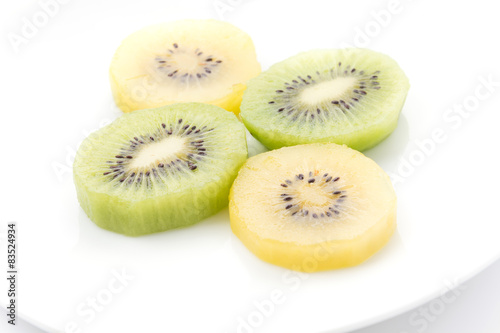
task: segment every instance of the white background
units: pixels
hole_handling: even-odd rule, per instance
[[[428,325],[423,325],[413,329],[408,322],[413,312],[417,311],[421,308],[430,309],[434,301],[424,304],[418,308],[377,324],[358,330],[351,332],[356,333],[406,333],[416,332],[437,333],[449,332],[460,333],[470,333],[474,332],[489,333],[498,333],[500,330],[500,291],[499,285],[500,277],[500,260],[477,276],[468,281],[462,286],[463,292],[454,303],[447,307],[438,315],[434,315],[428,310],[433,321],[429,321]],[[43,331],[21,320],[15,328],[3,322],[0,326],[3,333],[42,333]]]
[[[395,238],[385,251],[355,272],[375,273],[370,279],[382,279],[376,274],[407,258],[393,250],[404,248],[416,263],[418,276],[398,299],[406,308],[387,313],[376,312],[398,298],[393,292],[404,286],[404,280],[387,291],[387,298],[380,297],[380,306],[369,309],[358,303],[361,318],[371,318],[366,324],[412,309],[417,298],[404,303],[405,295],[421,294],[422,304],[443,287],[429,288],[447,277],[469,277],[500,256],[497,208],[499,196],[498,159],[491,153],[499,150],[499,88],[461,119],[457,130],[445,127],[443,113],[473,96],[485,77],[500,81],[498,32],[500,28],[496,6],[487,0],[464,3],[425,0],[375,1],[269,1],[260,0],[220,1],[100,1],[62,0],[57,10],[17,47],[12,42],[13,35],[23,35],[23,26],[42,17],[44,1],[3,2],[0,6],[2,45],[0,72],[5,76],[1,83],[3,105],[0,132],[4,141],[0,166],[3,177],[1,187],[1,222],[18,221],[20,228],[20,274],[21,310],[50,311],[34,304],[52,304],[45,287],[50,282],[50,274],[61,270],[58,264],[84,235],[95,240],[95,248],[84,243],[84,254],[94,254],[97,267],[105,267],[104,261],[113,253],[114,237],[93,228],[78,209],[69,172],[54,171],[54,163],[70,166],[71,152],[86,134],[119,115],[110,97],[107,73],[110,58],[122,39],[130,33],[146,25],[181,18],[220,18],[236,25],[252,35],[263,69],[298,52],[316,48],[333,48],[350,45],[368,47],[392,55],[407,72],[412,85],[399,127],[389,139],[367,154],[378,162],[389,172],[397,172],[398,166],[415,148],[415,142],[429,137],[436,128],[447,128],[448,139],[397,189],[400,201],[399,238]],[[423,332],[499,332],[499,262],[464,285],[466,289]],[[198,240],[202,241],[200,234],[210,229],[220,233],[213,242],[229,240],[229,250],[234,250],[234,260],[261,273],[270,273],[253,260],[222,225],[212,222],[191,228]],[[359,332],[418,332],[419,327],[408,322],[414,309],[393,319]],[[71,281],[60,281],[61,290],[54,289],[54,297],[68,289]],[[114,303],[107,316],[125,310],[122,303]],[[88,279],[92,274],[87,275],[75,270],[74,279]],[[362,299],[373,294],[360,287],[364,294],[352,296]],[[158,263],[153,255],[146,262],[150,266]],[[391,13],[385,22],[380,21],[382,12]],[[376,319],[366,315],[371,311],[378,314]],[[310,322],[310,331],[315,331],[315,322]],[[141,254],[147,252],[148,244],[144,244]],[[222,261],[215,269],[224,269]],[[99,278],[107,278],[101,270]],[[4,300],[4,284],[0,284]]]

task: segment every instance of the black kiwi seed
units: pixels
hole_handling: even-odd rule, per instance
[[[186,72],[180,74],[178,69],[176,69],[165,74],[172,79],[179,79],[181,83],[187,84],[186,83],[193,80],[196,74],[197,80],[207,76],[207,74],[211,74],[212,70],[209,67],[213,68],[217,66],[222,63],[222,60],[216,60],[212,55],[207,58],[203,59],[206,63],[200,64],[200,66],[207,66],[199,68],[193,73]],[[155,60],[161,65],[157,68],[162,71],[168,67],[176,67],[176,63],[169,54],[166,58],[156,57]],[[173,43],[174,50],[168,49],[168,53],[173,54],[179,52],[175,49],[181,49],[177,43]],[[199,57],[204,53],[196,49],[194,53]]]
[[[116,160],[107,161],[110,170],[103,172],[103,176],[108,176],[110,181],[121,176],[118,180],[128,186],[134,183],[140,184],[142,181],[146,181],[146,187],[152,185],[152,175],[156,178],[160,177],[160,173],[167,175],[172,172],[184,172],[188,169],[193,171],[199,168],[197,164],[187,160],[183,160],[180,156],[174,160],[166,161],[160,161],[150,170],[145,170],[137,175],[135,171],[128,169],[128,166],[133,158],[139,143],[145,144],[140,138],[148,138],[147,142],[156,142],[174,133],[179,136],[186,135],[186,129],[196,141],[189,141],[190,146],[187,147],[188,151],[184,153],[187,158],[200,161],[207,155],[206,148],[203,147],[205,140],[199,138],[204,138],[204,134],[214,130],[214,128],[207,129],[207,126],[197,130],[197,126],[186,124],[180,125],[185,121],[181,118],[176,120],[177,125],[162,123],[158,123],[158,132],[152,135],[137,136],[132,139],[136,141],[127,140],[125,145],[115,157]],[[163,131],[159,129],[171,128],[167,131]],[[194,153],[202,156],[194,156]],[[132,146],[128,145],[132,142]]]
[[[308,110],[304,108],[300,101],[295,100],[296,96],[299,96],[302,91],[307,85],[316,83],[316,79],[319,83],[334,79],[339,76],[348,76],[356,78],[357,82],[356,87],[357,88],[346,94],[343,100],[333,100],[329,102],[336,106],[340,106],[340,110],[345,114],[350,110],[355,107],[356,103],[360,101],[362,97],[369,94],[368,89],[376,90],[380,89],[377,75],[380,71],[373,72],[371,75],[365,75],[365,71],[348,65],[344,67],[340,75],[338,69],[333,68],[329,71],[330,76],[326,78],[316,71],[314,75],[306,74],[308,75],[299,76],[290,82],[283,82],[283,88],[274,91],[278,94],[276,100],[268,101],[269,104],[279,104],[278,113],[291,108],[287,113],[290,117],[292,122],[299,120],[303,114],[306,121],[308,118]],[[316,124],[324,120],[321,118],[314,118],[311,113],[311,124]],[[321,106],[322,109],[316,107],[318,114],[323,110],[327,117],[330,110]],[[373,83],[368,87],[364,84],[369,80]],[[340,61],[337,65],[340,69],[343,65]],[[295,104],[301,105],[292,109]]]
[[[342,194],[347,191],[345,191],[338,189],[332,189],[328,191],[332,195],[337,196],[331,198],[332,202],[332,206],[328,207],[328,211],[311,212],[311,218],[318,219],[333,216],[331,212],[336,215],[341,214],[338,209],[347,196],[346,194]],[[298,196],[294,196],[293,191],[293,185],[292,189],[280,194],[281,199],[285,202],[292,202],[284,207],[285,209],[290,211],[290,216],[300,216],[305,217],[309,215],[309,209],[303,207],[291,210],[291,208],[297,205],[297,202],[293,201],[295,199],[298,203],[299,207],[300,206],[305,204],[300,202],[300,193]],[[331,182],[332,184],[340,179],[340,177],[336,177],[334,178],[327,173],[323,173],[320,177],[325,180],[325,184]],[[313,177],[316,172],[311,171],[306,174],[310,177],[307,180],[308,184],[313,184],[317,179]],[[294,183],[289,179],[286,179],[283,183],[279,184],[286,189]],[[296,181],[305,179],[304,174],[300,173],[295,175],[294,179]]]

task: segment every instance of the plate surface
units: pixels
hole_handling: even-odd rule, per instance
[[[66,332],[250,332],[340,332],[359,328],[410,309],[446,291],[480,271],[500,256],[498,205],[500,181],[497,153],[499,142],[500,49],[492,34],[500,28],[492,3],[480,0],[474,8],[454,3],[452,16],[448,5],[429,1],[287,2],[253,1],[194,1],[184,5],[150,0],[140,1],[53,2],[50,8],[33,1],[0,10],[7,37],[2,40],[7,51],[0,65],[8,80],[3,80],[3,119],[0,124],[4,140],[2,162],[2,223],[15,220],[18,224],[19,270],[18,314],[49,331]],[[70,167],[79,142],[89,133],[120,115],[110,96],[107,71],[113,52],[125,36],[147,24],[190,17],[201,18],[223,18],[251,34],[263,68],[303,50],[352,46],[367,47],[392,55],[406,72],[412,85],[397,130],[378,146],[365,153],[391,174],[398,196],[398,230],[388,245],[361,266],[347,269],[313,274],[301,274],[263,263],[246,250],[230,230],[227,209],[192,227],[133,239],[101,230],[89,221],[77,203]],[[17,47],[12,45],[12,34],[28,34]],[[38,23],[29,36],[26,21]],[[250,152],[257,153],[262,149],[252,140]],[[7,304],[6,292],[1,293],[0,303]],[[1,270],[7,270],[2,259]]]

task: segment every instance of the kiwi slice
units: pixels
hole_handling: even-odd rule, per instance
[[[371,256],[386,244],[396,228],[396,196],[388,176],[376,163],[359,152],[350,148],[332,143],[317,143],[283,148],[251,157],[241,169],[231,189],[229,208],[231,228],[236,236],[257,256],[267,262],[291,269],[311,272],[357,265]]]
[[[181,103],[159,108],[139,111],[122,116],[109,125],[91,134],[79,147],[74,163],[74,180],[80,205],[92,221],[102,228],[124,234],[134,236],[152,233],[193,224],[215,213],[227,205],[229,189],[240,167],[247,158],[246,133],[243,125],[235,115],[215,106],[199,103]]]
[[[182,20],[148,27],[134,33],[125,39],[115,53],[110,66],[110,78],[113,95],[117,104],[124,112],[157,107],[178,102],[202,102],[217,105],[227,110],[238,113],[246,81],[260,73],[261,68],[257,61],[253,42],[247,34],[229,23],[215,20]]]
[[[316,50],[299,54],[276,64],[249,82],[241,106],[241,117],[251,133],[268,148],[272,149],[300,144],[319,142],[332,142],[346,145],[358,150],[368,149],[381,141],[395,129],[401,109],[404,103],[409,87],[408,79],[395,61],[386,55],[365,49],[339,49],[337,50]]]

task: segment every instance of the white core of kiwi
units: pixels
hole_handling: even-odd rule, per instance
[[[323,102],[328,102],[334,99],[338,99],[353,88],[357,82],[357,79],[353,77],[338,77],[332,80],[322,82],[311,86],[303,90],[300,94],[299,99],[302,103],[313,106]]]
[[[171,56],[172,63],[175,65],[177,69],[183,72],[195,72],[198,68],[199,67],[203,67],[203,64],[200,63],[200,60],[193,51],[192,53],[182,52],[184,53],[175,54]]]
[[[130,165],[130,169],[136,169],[151,168],[155,166],[158,162],[166,159],[175,157],[179,153],[183,151],[186,145],[186,140],[187,139],[175,136],[171,136],[157,142],[150,143],[140,150],[137,155],[132,161]]]
[[[326,206],[327,208],[330,204],[332,199],[332,195],[327,190],[322,188],[318,188],[318,184],[312,184],[306,183],[299,186],[296,190],[298,200],[302,202],[306,206],[312,208],[318,208],[320,209]]]

